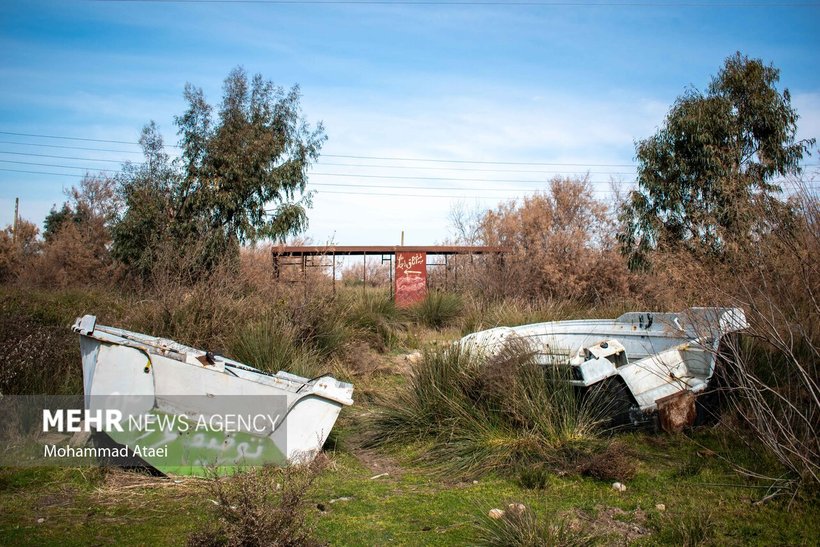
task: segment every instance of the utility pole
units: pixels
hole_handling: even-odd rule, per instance
[[[15,197],[15,205],[13,225],[13,243],[16,244],[17,242],[18,220],[19,214],[19,197]]]

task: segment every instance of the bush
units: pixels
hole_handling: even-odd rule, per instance
[[[471,229],[482,244],[507,248],[503,261],[493,257],[483,257],[470,263],[473,267],[484,270],[483,275],[465,274],[477,291],[484,294],[532,299],[545,298],[565,298],[588,303],[599,303],[630,293],[632,277],[616,247],[613,219],[607,203],[594,199],[589,178],[556,177],[550,181],[548,188],[525,198],[505,203],[473,220],[478,225]]]
[[[41,394],[58,395],[82,393],[82,371],[77,338],[66,326],[46,325],[27,317],[3,314],[0,319],[0,395]]]
[[[218,521],[216,525],[210,529],[192,534],[188,539],[188,546],[266,546],[289,547],[323,545],[312,536],[312,529],[307,519],[305,498],[310,488],[326,466],[326,459],[320,455],[312,463],[284,468],[269,467],[243,468],[230,477],[212,477],[206,486],[216,505],[215,510]]]
[[[581,474],[605,481],[626,481],[634,478],[637,469],[634,452],[620,442],[614,440],[601,452],[590,455],[582,459],[578,467]]]

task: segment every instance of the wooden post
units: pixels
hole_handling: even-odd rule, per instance
[[[13,224],[13,244],[17,243],[18,224],[19,212],[19,197],[15,197],[15,204]]]

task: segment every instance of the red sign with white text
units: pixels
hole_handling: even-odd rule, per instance
[[[409,306],[425,298],[427,291],[426,252],[405,252],[397,251],[395,269],[395,302],[398,307],[404,307]]]

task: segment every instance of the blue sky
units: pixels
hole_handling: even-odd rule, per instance
[[[303,111],[310,121],[324,121],[329,139],[309,181],[316,193],[308,236],[318,244],[332,239],[339,244],[396,244],[405,229],[407,244],[432,244],[448,237],[448,211],[457,201],[469,208],[485,208],[545,186],[552,175],[590,172],[598,198],[607,199],[612,177],[625,189],[634,178],[634,141],[652,135],[675,98],[689,85],[704,89],[725,58],[738,50],[781,68],[780,88],[788,87],[800,116],[800,137],[820,136],[819,5],[797,7],[798,2],[608,2],[565,2],[561,5],[299,4],[208,2],[33,1],[0,3],[0,225],[12,221],[14,197],[21,198],[21,215],[38,223],[86,170],[116,169],[123,159],[140,160],[136,145],[38,137],[28,135],[135,142],[144,123],[155,119],[170,145],[176,142],[173,116],[183,111],[182,89],[187,81],[203,88],[211,102],[219,101],[223,77],[237,64],[287,87],[297,82],[301,86]],[[350,156],[411,159],[363,159]]]

